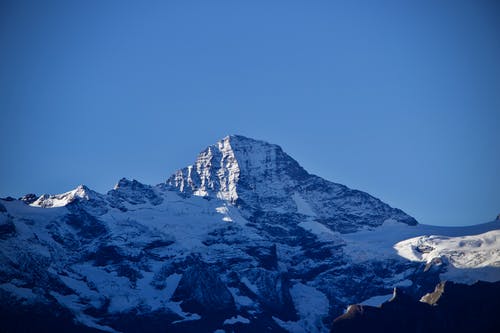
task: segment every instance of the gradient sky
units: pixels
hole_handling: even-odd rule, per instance
[[[240,134],[278,144],[311,173],[367,192],[429,224],[462,225],[491,221],[500,211],[500,1],[135,1],[0,1],[0,196],[65,192],[82,183],[105,193],[123,176],[151,184],[161,183],[175,170],[193,162],[198,152],[228,134]]]

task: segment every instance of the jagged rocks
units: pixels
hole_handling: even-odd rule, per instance
[[[201,152],[193,165],[180,170],[167,180],[167,186],[186,194],[224,199],[239,207],[249,216],[267,212],[271,214],[296,212],[312,216],[319,222],[326,225],[336,232],[352,232],[367,226],[378,226],[388,219],[393,219],[411,225],[416,225],[416,220],[398,209],[393,208],[366,193],[350,189],[343,185],[330,182],[308,173],[292,158],[284,152],[279,146],[236,135],[227,137]]]
[[[123,177],[117,184],[114,189],[108,192],[109,197],[110,195],[110,200],[114,205],[123,209],[123,201],[127,202],[133,205],[142,204],[148,202],[154,206],[159,205],[163,200],[163,198],[155,192],[151,186],[145,185],[141,183],[136,180],[131,181]]]
[[[175,301],[182,301],[181,307],[186,312],[208,315],[211,317],[218,316],[226,317],[235,313],[236,307],[231,293],[223,282],[219,278],[217,270],[204,263],[197,259],[194,259],[185,270],[177,288],[176,289],[172,299]]]
[[[24,202],[29,205],[36,201],[38,198],[38,196],[37,195],[33,193],[29,193],[18,199]]]
[[[70,214],[66,215],[63,221],[74,230],[79,237],[84,239],[93,240],[97,238],[106,234],[107,230],[104,224],[95,217],[83,210],[77,209]]]
[[[248,270],[242,273],[241,280],[246,288],[260,301],[260,303],[268,313],[272,313],[277,317],[283,320],[296,320],[297,318],[296,313],[290,292],[291,284],[288,277],[280,272],[257,268]]]

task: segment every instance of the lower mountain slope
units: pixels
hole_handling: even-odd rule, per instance
[[[496,333],[500,325],[500,318],[497,313],[500,306],[500,282],[491,283],[485,282],[478,282],[472,285],[459,284],[451,282],[441,282],[436,287],[434,292],[427,294],[419,301],[413,299],[402,292],[395,290],[392,299],[378,307],[358,305],[353,305],[349,307],[346,313],[335,319],[331,329],[331,333],[358,332],[372,332],[397,333],[401,332],[414,333],[422,332],[435,333],[449,332],[464,333],[472,332],[487,333]]]

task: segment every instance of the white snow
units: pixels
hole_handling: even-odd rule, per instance
[[[240,315],[237,315],[237,316],[227,319],[224,321],[223,325],[233,325],[236,323],[250,324],[250,320]]]
[[[412,261],[419,261],[428,263],[435,262],[436,260],[449,262],[448,270],[440,278],[458,282],[471,283],[477,280],[494,281],[500,280],[500,230],[495,230],[481,234],[456,237],[438,236],[434,235],[430,236],[419,236],[396,243],[394,247],[400,256]]]
[[[9,214],[16,216],[22,216],[23,218],[36,219],[36,221],[53,219],[69,212],[65,207],[50,210],[41,208],[37,206],[26,205],[23,201],[14,200],[16,201],[2,201],[2,203],[6,208]]]
[[[471,226],[461,227],[442,227],[426,225],[411,226],[388,219],[382,226],[374,229],[367,229],[352,233],[340,235],[345,242],[344,253],[354,261],[359,262],[377,260],[404,258],[408,260],[430,263],[434,259],[442,257],[450,262],[445,273],[441,274],[441,279],[465,283],[472,283],[478,280],[491,281],[500,281],[500,223],[494,222]],[[406,278],[405,273],[386,280],[387,286],[410,286],[412,282]],[[422,253],[416,250],[418,246],[429,246],[433,249],[428,253]]]
[[[86,326],[98,329],[103,331],[110,332],[117,332],[110,327],[104,325],[100,325],[97,319],[90,316],[84,313],[83,311],[87,306],[86,302],[81,300],[78,296],[74,294],[70,295],[62,295],[56,292],[52,291],[49,293],[57,300],[59,304],[71,310],[75,316],[76,320]]]
[[[238,308],[243,307],[253,307],[256,305],[254,301],[250,298],[239,293],[239,289],[230,287],[227,289],[229,289]]]
[[[111,231],[119,237],[130,235],[130,232],[125,233],[124,228],[143,229],[145,230],[134,230],[134,242],[141,240],[145,242],[151,239],[151,231],[160,235],[164,235],[164,238],[175,240],[175,244],[170,247],[167,251],[175,251],[177,254],[179,249],[187,249],[191,250],[207,247],[201,242],[209,231],[225,222],[221,221],[220,214],[217,210],[220,206],[220,202],[210,202],[204,199],[195,196],[188,198],[182,199],[177,196],[166,196],[162,204],[154,207],[148,204],[132,206],[128,207],[128,212],[122,212],[117,210],[111,211],[100,219],[108,220]],[[126,243],[127,239],[122,242]]]
[[[241,280],[242,283],[254,293],[258,295],[259,293],[258,287],[250,282],[247,277],[243,277]]]
[[[182,312],[182,310],[179,311],[180,307],[179,305],[178,308],[176,312],[174,312],[184,317],[183,319],[171,322],[173,323],[171,324],[177,324],[182,322],[198,320],[202,318],[201,317],[199,314],[193,313],[188,313]],[[176,304],[177,305],[181,303]],[[170,309],[172,309],[171,307]]]
[[[297,213],[309,216],[316,216],[315,212],[313,210],[309,204],[305,201],[299,193],[295,192],[292,196],[297,208]]]
[[[218,198],[232,202],[238,199],[237,186],[236,184],[238,183],[240,172],[240,168],[232,147],[231,146],[229,137],[227,137],[217,143],[219,151],[223,154],[220,163],[220,168],[217,173],[219,180],[221,188],[217,196]]]
[[[394,258],[400,258],[400,253],[395,249],[394,245],[406,239],[424,235],[461,236],[472,235],[500,229],[500,223],[496,222],[492,222],[478,225],[462,227],[445,227],[425,225],[420,224],[416,226],[411,226],[391,220],[386,220],[382,226],[374,229],[366,229],[354,233],[342,234],[341,237],[347,243],[344,248],[344,252],[355,261],[367,261],[375,259]]]
[[[392,294],[374,296],[360,303],[362,305],[372,306],[377,307],[389,300],[393,297],[393,294],[391,293]]]
[[[276,323],[293,333],[305,332],[328,332],[327,328],[323,324],[322,319],[328,314],[329,306],[328,298],[320,291],[313,287],[300,283],[295,283],[290,290],[290,291],[294,304],[300,318],[298,321],[294,322],[289,321],[287,322],[280,320],[279,318],[273,317]]]
[[[320,241],[324,241],[326,242],[331,241],[335,241],[342,242],[341,237],[340,239],[340,234],[333,231],[326,226],[316,221],[309,220],[305,221],[299,223],[298,225],[304,229],[312,233],[317,236]]]
[[[115,265],[95,266],[92,261],[82,262],[76,257],[65,260],[56,260],[60,257],[75,255],[53,240],[48,227],[70,211],[64,206],[76,198],[88,199],[95,194],[82,186],[74,190],[59,195],[43,196],[30,206],[18,201],[4,203],[16,226],[16,236],[9,245],[0,249],[0,255],[15,263],[22,258],[23,247],[36,257],[50,263],[49,272],[60,276],[62,281],[77,295],[52,294],[59,302],[80,315],[79,321],[90,326],[105,329],[93,318],[84,314],[82,310],[90,306],[97,308],[106,300],[110,301],[108,311],[112,313],[126,312],[139,307],[151,311],[167,309],[182,317],[178,322],[201,319],[200,315],[183,312],[179,303],[171,299],[183,275],[175,273],[162,278],[161,288],[153,282],[161,268],[173,258],[180,262],[194,252],[199,253],[203,261],[209,264],[234,258],[243,259],[231,269],[248,268],[245,259],[256,268],[259,264],[238,244],[269,247],[269,240],[253,228],[247,226],[248,222],[237,207],[230,205],[239,197],[236,188],[241,166],[258,181],[248,181],[252,189],[245,194],[257,192],[264,198],[279,194],[286,198],[282,206],[273,206],[272,200],[263,203],[264,208],[282,212],[296,212],[305,216],[298,226],[317,236],[320,241],[342,244],[347,263],[391,259],[431,262],[435,258],[443,258],[450,262],[448,270],[440,277],[457,281],[470,281],[477,279],[492,281],[500,280],[499,230],[483,233],[500,227],[499,222],[470,227],[450,228],[420,225],[411,226],[388,219],[380,228],[368,228],[351,234],[341,234],[316,221],[315,209],[320,216],[321,209],[315,197],[305,193],[295,193],[290,197],[283,187],[283,178],[277,174],[270,175],[270,184],[264,186],[258,182],[264,175],[266,164],[276,163],[276,152],[257,148],[232,150],[230,138],[226,138],[200,156],[196,165],[187,169],[188,177],[180,175],[181,189],[193,186],[191,174],[202,177],[200,188],[191,196],[182,197],[174,192],[153,188],[157,194],[161,194],[163,202],[155,206],[147,201],[141,204],[122,203],[125,212],[111,206],[104,200],[107,210],[98,217],[109,231],[109,242],[105,245],[115,246],[127,256],[136,257],[153,241],[164,241],[167,245],[147,249],[152,256],[139,264],[130,264],[140,273],[134,282],[117,274]],[[326,296],[316,288],[318,281],[295,283],[290,291],[300,319],[295,322],[286,322],[274,317],[277,323],[291,332],[327,332],[322,320],[328,314],[329,302]],[[284,272],[291,267],[307,270],[318,263],[311,259],[296,260],[302,253],[302,248],[278,243],[277,248],[279,269]],[[239,309],[244,308],[249,313],[260,310],[258,304],[249,297],[241,294],[237,288],[229,288]],[[29,289],[17,287],[14,281],[0,285],[1,289],[28,300],[37,296]],[[413,271],[406,271],[384,279],[387,286],[411,286],[409,276]],[[75,229],[63,223],[54,224],[59,235],[75,235]],[[252,282],[244,276],[241,280],[254,294],[261,294],[258,288],[259,282],[250,276]],[[206,238],[221,234],[231,242],[207,245]],[[389,295],[379,295],[366,300],[362,304],[380,305]],[[224,324],[248,323],[249,319],[239,315],[225,320]],[[415,250],[420,245],[429,245],[433,249],[426,254]],[[218,198],[208,200],[196,196],[204,196],[216,190]],[[90,242],[84,250],[90,253],[100,244]],[[286,225],[268,223],[267,226],[289,230]],[[208,172],[210,163],[216,163],[216,174]],[[246,162],[239,165],[234,154],[244,155],[241,160]]]
[[[408,279],[404,279],[406,280],[403,280],[394,284],[394,287],[408,287],[413,285],[413,282],[410,280]]]
[[[495,266],[500,267],[500,230],[495,230],[483,234],[457,237],[435,236],[437,235],[416,237],[399,242],[394,247],[401,256],[413,261],[423,261],[429,263],[435,258],[439,258],[444,255],[458,268],[469,268],[489,266]]]
[[[164,293],[164,297],[169,300],[170,300],[174,293],[182,277],[182,274],[180,274],[174,273],[166,278],[166,287],[163,291]]]
[[[223,216],[222,220],[226,222],[233,222],[233,220],[229,215],[229,210],[227,206],[222,206],[220,207],[216,207],[216,211]]]
[[[231,202],[235,202],[238,198],[238,194],[236,188],[238,182],[240,171],[239,165],[230,142],[231,137],[226,137],[215,144],[202,151],[198,156],[195,164],[177,172],[174,177],[172,185],[176,186],[182,191],[191,190],[194,195],[203,197],[215,192],[217,198]],[[216,170],[214,176],[212,170]]]
[[[44,195],[40,196],[37,200],[29,205],[36,207],[51,208],[61,207],[65,206],[75,200],[75,198],[80,198],[89,199],[89,195],[87,189],[84,185],[80,185],[73,190],[61,194],[51,195]]]
[[[0,285],[0,289],[11,293],[17,297],[29,301],[33,300],[37,298],[37,297],[36,293],[35,295],[32,290],[27,288],[18,287],[11,283],[5,283]]]

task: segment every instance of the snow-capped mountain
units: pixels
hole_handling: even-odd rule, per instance
[[[2,320],[11,331],[22,331],[37,326],[38,331],[181,332],[283,332],[327,332],[330,324],[348,305],[390,293],[395,286],[417,295],[429,292],[454,263],[454,252],[441,251],[435,242],[426,247],[430,238],[411,239],[427,235],[457,237],[477,234],[499,229],[498,222],[467,228],[443,228],[420,225],[412,217],[370,195],[310,174],[278,146],[240,136],[229,136],[202,151],[193,165],[178,171],[163,183],[152,187],[133,180],[122,179],[105,195],[82,186],[60,195],[25,196],[19,200],[0,200],[0,292]],[[457,247],[477,258],[486,254],[493,257],[479,265],[488,269],[490,280],[498,277],[500,262],[495,232],[483,237],[485,241],[477,246],[467,240],[467,246]],[[424,251],[426,256],[409,256],[416,251]],[[487,252],[476,251],[487,243]]]
[[[353,231],[363,227],[378,226],[390,218],[411,225],[417,225],[417,221],[400,210],[391,207],[366,193],[350,189],[343,185],[330,182],[306,172],[297,162],[284,152],[279,146],[241,136],[228,136],[200,153],[194,164],[178,171],[167,180],[168,187],[178,190],[183,193],[206,197],[215,197],[231,203],[250,215],[271,214],[300,214],[319,221],[333,230],[342,232]]]

